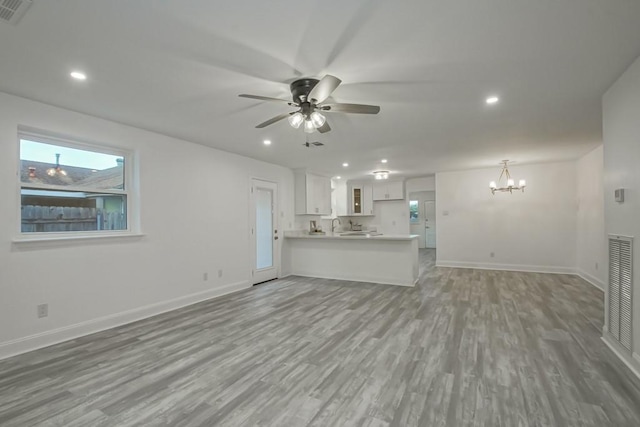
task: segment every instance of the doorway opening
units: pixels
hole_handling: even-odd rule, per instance
[[[436,249],[436,220],[435,197],[435,191],[417,191],[409,193],[409,217],[410,233],[419,236],[419,248],[425,248]]]

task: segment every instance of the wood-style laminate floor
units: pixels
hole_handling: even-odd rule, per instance
[[[0,362],[0,425],[5,426],[306,426],[640,426],[640,384],[599,339],[604,309],[602,293],[575,276],[438,268],[433,267],[434,251],[421,251],[422,273],[416,288],[292,277],[131,324],[9,359]]]

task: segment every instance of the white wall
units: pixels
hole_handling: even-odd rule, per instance
[[[407,196],[412,192],[429,191],[436,191],[436,178],[434,174],[430,176],[406,179],[405,184],[405,192]]]
[[[251,175],[279,183],[280,228],[285,229],[293,220],[293,173],[288,169],[85,115],[0,93],[0,198],[2,204],[0,218],[0,357],[34,348],[249,286],[250,282],[249,185]],[[27,246],[11,243],[17,234],[19,217],[17,125],[24,125],[74,137],[84,141],[110,144],[135,150],[139,161],[140,220],[143,237],[133,238]],[[36,315],[36,304],[49,303],[49,316],[40,320]],[[203,272],[209,272],[209,281],[203,281]],[[222,278],[217,277],[218,268],[223,270]]]
[[[396,200],[392,201],[374,201],[374,213],[375,217],[371,220],[378,231],[384,234],[409,234],[409,209],[407,200]]]
[[[576,272],[576,162],[562,162],[511,167],[510,170],[517,183],[522,177],[527,180],[526,193],[491,193],[487,184],[492,180],[497,180],[500,172],[500,167],[454,172],[436,174],[437,237],[437,265],[550,272]]]
[[[630,67],[606,93],[603,98],[604,179],[605,219],[605,230],[607,234],[615,234],[635,237],[634,244],[633,307],[634,305],[633,328],[634,357],[636,361],[636,367],[640,369],[640,296],[640,245],[638,244],[640,236],[640,57]],[[614,190],[618,188],[625,188],[625,202],[620,204],[614,201]]]
[[[579,275],[604,291],[606,278],[606,245],[604,211],[603,176],[603,147],[600,146],[578,160],[576,164],[577,180],[577,210],[576,263],[577,271]]]

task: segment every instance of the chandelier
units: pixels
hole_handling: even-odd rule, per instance
[[[526,181],[520,178],[518,186],[515,186],[515,180],[512,178],[508,169],[508,164],[509,160],[504,160],[500,163],[502,164],[502,170],[498,182],[499,184],[503,177],[506,179],[506,186],[502,187],[498,187],[495,181],[491,181],[489,185],[491,191],[494,196],[496,191],[501,192],[507,192],[511,193],[515,190],[519,190],[524,191],[526,185]]]
[[[60,163],[60,155],[61,154],[57,153],[55,154],[56,158],[56,163],[55,167],[54,167],[47,169],[47,174],[50,176],[66,176],[67,172],[61,168]]]

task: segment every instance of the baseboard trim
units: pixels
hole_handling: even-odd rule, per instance
[[[576,269],[572,267],[541,266],[531,265],[505,264],[472,262],[446,261],[436,260],[436,267],[445,267],[471,269],[494,270],[506,271],[527,272],[539,273],[562,274],[576,274]]]
[[[418,280],[407,282],[397,282],[381,279],[378,277],[365,277],[361,276],[353,277],[345,277],[329,276],[319,275],[314,273],[300,272],[294,272],[289,275],[313,278],[337,280],[352,281],[358,282],[378,284],[398,286],[409,287],[414,287]]]
[[[141,307],[90,320],[17,339],[0,343],[0,360],[63,342],[144,319],[204,301],[243,290],[251,287],[248,280],[229,284],[204,291]]]
[[[604,292],[605,288],[605,284],[594,276],[580,269],[576,269],[575,275],[576,274],[577,275],[600,290]]]
[[[605,344],[632,372],[640,380],[640,357],[637,353],[633,353],[629,358],[622,350],[618,348],[619,344],[609,338],[606,331],[601,338]]]

